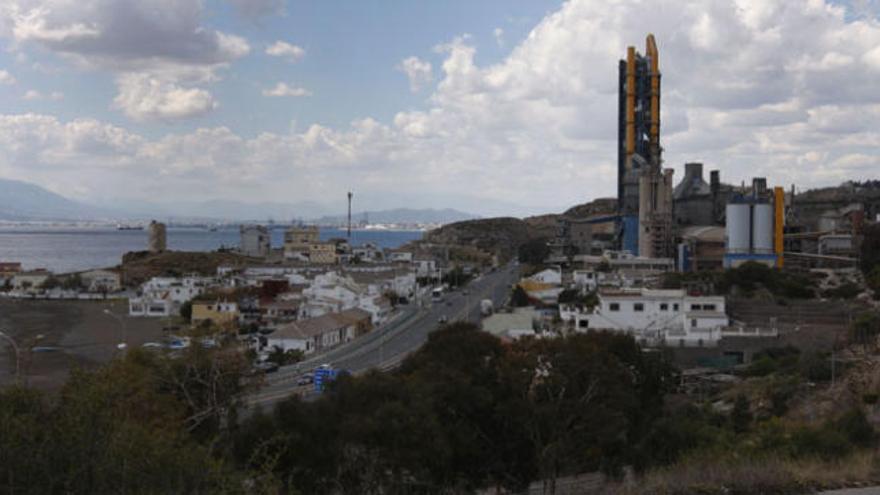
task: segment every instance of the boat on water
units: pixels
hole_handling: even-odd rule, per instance
[[[123,231],[130,230],[144,230],[144,227],[139,225],[129,225],[117,224],[117,230]]]

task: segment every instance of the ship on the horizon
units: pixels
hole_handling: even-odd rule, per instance
[[[132,230],[144,230],[144,227],[140,225],[129,225],[117,224],[117,230],[121,231]]]

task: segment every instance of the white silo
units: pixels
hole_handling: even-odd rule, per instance
[[[726,252],[734,254],[744,254],[749,252],[750,248],[750,205],[746,203],[729,203],[726,207]]]
[[[773,231],[773,219],[774,213],[772,205],[768,203],[758,203],[754,205],[752,228],[752,235],[754,254],[774,254]]]

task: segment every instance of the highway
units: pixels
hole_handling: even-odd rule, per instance
[[[445,315],[449,323],[456,321],[480,322],[480,300],[491,299],[496,308],[505,303],[510,293],[510,286],[518,280],[519,267],[513,263],[493,272],[487,273],[474,280],[463,289],[445,293],[443,302],[432,302],[429,295],[404,307],[390,322],[372,332],[325,353],[308,359],[294,365],[283,367],[277,372],[265,375],[268,383],[246,401],[251,406],[259,405],[268,410],[277,402],[295,393],[308,397],[312,386],[298,386],[297,381],[304,373],[313,371],[320,364],[328,364],[335,368],[359,374],[373,368],[387,370],[395,368],[406,356],[420,348],[427,340],[430,333],[440,327],[439,319]]]

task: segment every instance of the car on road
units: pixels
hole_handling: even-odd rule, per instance
[[[261,362],[254,365],[253,369],[258,372],[267,373],[277,372],[279,368],[278,364],[274,362],[267,361],[265,362]]]
[[[164,345],[158,342],[145,342],[142,346],[143,348],[148,349],[161,349],[165,347]]]
[[[297,380],[297,385],[301,386],[305,385],[309,385],[313,383],[314,381],[314,377],[312,373],[307,373],[303,375]]]
[[[463,295],[467,296],[469,293],[470,292],[466,289],[462,290],[462,295]]]
[[[447,323],[448,319],[446,315],[441,315],[438,319],[438,323],[444,324]]]

